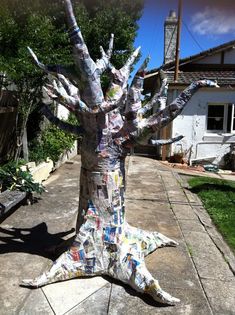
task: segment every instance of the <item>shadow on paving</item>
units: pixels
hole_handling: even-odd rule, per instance
[[[163,308],[168,308],[172,306],[160,303],[159,303],[153,299],[150,295],[141,293],[138,292],[129,286],[129,285],[122,282],[116,279],[106,276],[102,276],[105,280],[109,282],[113,285],[116,285],[123,288],[127,294],[133,297],[137,297],[143,301],[145,303],[150,306],[154,307]]]
[[[15,252],[27,253],[40,256],[54,260],[58,254],[56,256],[55,253],[54,248],[60,244],[64,241],[63,237],[67,236],[76,230],[73,228],[67,231],[58,233],[52,234],[48,232],[48,228],[45,222],[43,222],[31,228],[4,228],[0,227],[0,241],[2,242],[0,245],[0,254]]]
[[[226,192],[230,192],[234,193],[235,192],[235,188],[230,186],[231,185],[221,184],[216,184],[205,183],[201,184],[196,186],[196,187],[188,189],[189,190],[193,193],[197,193],[196,194],[202,191],[218,190],[221,191]]]

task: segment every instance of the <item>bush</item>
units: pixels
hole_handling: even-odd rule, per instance
[[[45,161],[48,157],[54,162],[58,161],[61,154],[66,150],[70,150],[72,147],[76,138],[75,136],[68,134],[56,127],[51,125],[45,129],[42,133],[40,141],[34,140],[30,143],[29,152],[29,159],[38,163]]]
[[[7,189],[10,190],[18,190],[30,193],[36,192],[41,194],[45,190],[43,186],[39,183],[35,183],[31,174],[29,171],[25,171],[21,168],[25,163],[22,161],[17,162],[15,161],[11,161],[4,165],[5,166],[0,167],[0,191],[3,191]]]

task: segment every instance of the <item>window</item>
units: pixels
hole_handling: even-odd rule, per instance
[[[207,126],[207,131],[212,132],[220,132],[231,133],[235,133],[235,104],[208,104]]]

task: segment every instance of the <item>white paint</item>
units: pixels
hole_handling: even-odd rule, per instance
[[[186,137],[177,143],[172,145],[171,155],[180,151],[186,152],[192,145],[192,150],[191,159],[198,159],[216,157],[212,162],[219,165],[223,163],[223,157],[228,151],[229,153],[231,143],[235,143],[235,134],[212,133],[208,133],[206,129],[207,119],[207,103],[235,103],[235,89],[202,89],[193,96],[181,114],[172,122],[172,136],[174,137],[181,134]],[[169,93],[174,93],[174,91],[169,91]]]

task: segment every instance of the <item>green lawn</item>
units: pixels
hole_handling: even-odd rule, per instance
[[[191,187],[191,191],[197,194],[203,202],[204,206],[210,215],[214,223],[225,239],[229,245],[231,249],[235,252],[235,182],[233,182],[217,179],[205,177],[195,177],[188,180]]]

